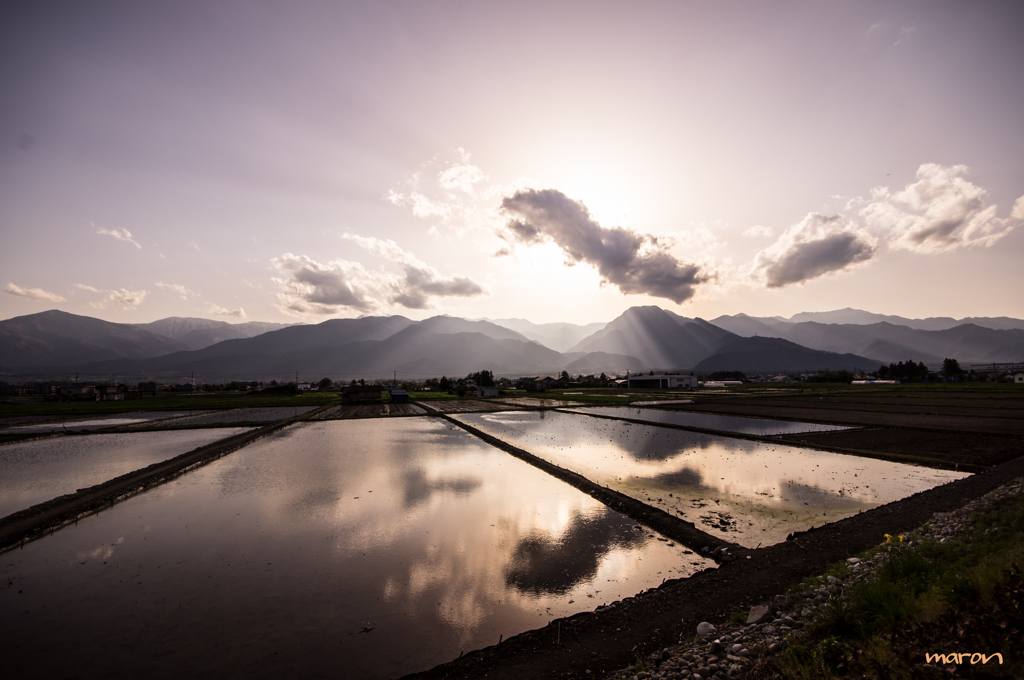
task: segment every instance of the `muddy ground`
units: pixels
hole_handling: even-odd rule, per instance
[[[985,470],[969,477],[796,536],[781,544],[744,553],[740,560],[709,569],[687,579],[671,581],[599,613],[583,613],[560,620],[427,671],[406,677],[427,680],[446,678],[592,678],[629,665],[639,658],[691,636],[700,620],[721,623],[738,610],[769,600],[806,576],[818,574],[830,564],[881,542],[884,534],[908,531],[929,519],[933,513],[952,511],[1024,472],[1024,392],[982,399],[970,394],[933,396],[841,395],[809,398],[774,397],[701,400],[680,409],[867,426],[860,430],[797,435],[784,438],[798,444],[827,446],[878,454],[912,455],[940,459]]]

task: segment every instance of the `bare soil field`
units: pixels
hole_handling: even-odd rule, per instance
[[[975,432],[1024,436],[1024,412],[1019,416],[1014,415],[1016,408],[1001,407],[997,409],[977,408],[972,405],[948,405],[940,407],[897,409],[894,405],[882,403],[871,405],[843,403],[824,396],[808,399],[791,397],[731,398],[719,398],[714,401],[700,400],[693,404],[671,407],[680,410],[689,410],[734,415],[754,416],[811,422],[824,422],[838,424],[923,429],[950,432]]]
[[[335,406],[315,416],[310,420],[326,420],[394,416],[424,415],[426,411],[417,405],[409,403],[387,403],[385,404],[350,404]]]

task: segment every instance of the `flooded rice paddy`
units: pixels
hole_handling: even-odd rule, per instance
[[[555,464],[691,522],[699,528],[750,548],[781,542],[791,532],[821,525],[962,477],[966,474],[799,448],[557,412],[505,413],[459,415],[457,419]]]
[[[575,412],[634,419],[648,422],[669,424],[735,433],[765,436],[854,429],[847,426],[797,422],[759,418],[664,410],[647,408],[623,407],[596,407],[584,409],[573,409]]]
[[[163,461],[235,434],[245,432],[246,428],[163,432],[122,433],[68,436],[8,444],[0,447],[0,518],[34,505],[77,490],[98,484],[157,462]]]
[[[181,417],[209,413],[205,410],[189,411],[160,411],[110,415],[106,416],[85,418],[63,418],[41,417],[35,422],[29,422],[10,426],[0,429],[0,434],[17,434],[62,432],[66,430],[93,430],[126,425],[132,425],[157,421],[176,419]]]
[[[0,628],[14,673],[39,676],[210,677],[249,674],[264,676],[384,678],[422,670],[568,614],[589,610],[710,565],[581,493],[441,420],[424,418],[316,422],[296,425],[47,537],[0,555]],[[550,422],[583,417],[547,414]],[[535,430],[526,419],[521,430],[527,438]]]

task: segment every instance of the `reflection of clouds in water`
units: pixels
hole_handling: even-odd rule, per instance
[[[532,414],[495,414],[463,415],[459,418],[530,453],[694,523],[716,506],[716,512],[731,514],[729,540],[736,540],[733,531],[758,534],[747,539],[751,546],[783,539],[788,532],[893,501],[964,475],[872,459],[792,447],[781,443],[757,442],[615,421],[599,420],[580,415],[551,412],[544,422]]]
[[[481,479],[469,477],[444,478],[435,480],[429,479],[421,468],[405,471],[402,476],[403,498],[403,504],[405,508],[412,508],[428,499],[435,493],[450,493],[456,495],[461,495],[470,493],[481,486]]]
[[[81,551],[76,554],[77,559],[80,563],[90,558],[97,560],[108,560],[114,553],[117,547],[121,545],[124,541],[124,537],[122,534],[115,542],[108,545],[101,545],[90,551]]]
[[[326,487],[314,487],[292,500],[289,506],[289,510],[293,513],[301,516],[333,505],[340,499],[338,491],[334,489]]]
[[[561,538],[556,538],[540,533],[531,533],[518,541],[504,570],[506,584],[523,593],[564,595],[585,582],[591,581],[597,572],[602,557],[616,547],[627,548],[640,547],[647,537],[633,528],[638,525],[620,515],[606,510],[589,516],[574,511],[569,525]]]
[[[510,413],[488,414],[477,416],[482,421],[505,432],[518,436],[533,436],[562,448],[593,447],[596,439],[610,454],[645,462],[655,462],[670,459],[685,451],[699,451],[720,446],[720,438],[703,434],[567,414],[542,412],[534,413]],[[740,450],[752,450],[754,446],[747,446]],[[737,440],[741,445],[749,443]]]
[[[838,491],[813,484],[808,484],[797,481],[787,480],[779,480],[778,496],[784,501],[834,508],[838,506],[854,506],[873,505],[878,502],[878,494],[866,489],[858,493],[848,487],[841,489],[842,495]]]
[[[684,467],[674,471],[662,473],[651,477],[652,481],[661,486],[670,487],[685,486],[696,487],[698,488],[702,486],[703,477],[700,471],[689,467]]]
[[[426,419],[403,419],[401,423],[376,421],[342,421],[304,425],[254,443],[222,463],[212,490],[240,504],[259,497],[260,524],[289,537],[316,526],[317,539],[328,544],[338,564],[368,570],[363,599],[413,620],[426,619],[461,645],[480,644],[478,637],[499,620],[506,633],[535,627],[542,616],[549,618],[578,612],[591,589],[624,598],[662,578],[658,572],[691,574],[694,560],[682,559],[678,548],[631,533],[632,522],[565,484],[449,425]]]

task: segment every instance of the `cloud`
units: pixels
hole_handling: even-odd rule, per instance
[[[818,213],[810,213],[799,223],[787,229],[777,242],[757,254],[752,267],[754,279],[760,281],[769,288],[778,288],[812,279],[831,272],[839,271],[870,260],[876,252],[877,240],[865,230],[859,229],[839,215],[825,216]]]
[[[226,309],[215,304],[213,304],[207,309],[207,313],[215,315],[242,318],[248,318],[242,307],[235,310]]]
[[[360,263],[343,260],[334,260],[322,265],[306,256],[287,253],[271,260],[276,269],[289,278],[273,278],[275,282],[284,287],[284,292],[278,294],[285,310],[301,314],[328,315],[336,314],[347,308],[366,313],[375,309],[376,303],[372,295],[379,285],[375,279]]]
[[[486,184],[487,176],[481,169],[470,162],[470,154],[460,147],[457,151],[457,160],[444,160],[437,157],[426,163],[406,181],[403,190],[389,190],[385,196],[385,200],[395,205],[409,208],[416,217],[435,221],[430,233],[438,235],[438,225],[452,229],[459,234],[474,230],[492,233],[501,222],[495,206],[507,189],[497,185]]]
[[[122,288],[120,289],[107,291],[107,301],[117,304],[121,304],[126,308],[136,307],[142,304],[147,294],[147,290],[131,290]]]
[[[774,229],[771,227],[760,225],[755,225],[745,230],[741,235],[748,238],[755,238],[770,237],[774,235]]]
[[[424,309],[430,307],[434,297],[471,297],[486,293],[485,289],[471,278],[459,275],[445,276],[392,241],[346,233],[341,237],[352,241],[368,251],[401,267],[401,276],[385,271],[370,272],[361,263],[338,259],[322,264],[307,257],[287,254],[272,261],[275,267],[289,278],[274,278],[286,290],[278,295],[285,310],[302,314],[331,315],[349,309],[366,313],[379,310],[390,305],[399,305],[412,309]]]
[[[39,288],[22,288],[10,281],[5,288],[5,292],[11,295],[22,297],[35,301],[62,302],[66,299],[57,294],[49,292]]]
[[[1024,220],[1024,196],[1020,196],[1015,202],[1011,214],[1012,218],[1020,220]]]
[[[447,277],[442,275],[433,267],[419,260],[412,254],[402,249],[393,241],[355,235],[347,233],[342,238],[354,241],[362,247],[399,265],[403,269],[404,277],[390,280],[387,284],[391,292],[389,301],[413,309],[423,309],[429,307],[432,297],[472,297],[484,294],[485,290],[480,284],[468,277],[457,275]]]
[[[685,302],[695,294],[697,286],[712,278],[699,266],[679,261],[669,253],[667,244],[653,236],[641,234],[620,227],[606,228],[597,223],[584,205],[553,189],[542,190],[524,189],[504,198],[500,207],[510,218],[506,224],[508,239],[512,242],[531,244],[553,241],[560,248],[571,263],[584,262],[593,266],[602,278],[602,283],[614,284],[623,294],[643,294],[669,299],[678,304]]]
[[[888,233],[891,247],[922,253],[946,252],[966,247],[991,246],[1014,229],[1009,220],[997,217],[995,205],[985,206],[985,191],[962,177],[969,169],[964,165],[946,166],[931,163],[921,165],[917,172],[917,181],[894,193],[884,186],[872,190],[872,200],[860,211],[869,224]],[[1014,208],[1014,218],[1020,205],[1019,199]]]
[[[183,299],[188,299],[189,296],[195,296],[199,295],[181,284],[166,284],[158,281],[154,284],[159,288],[172,291],[178,294]]]
[[[89,306],[98,309],[106,309],[110,304],[120,305],[125,309],[132,309],[137,307],[142,304],[148,293],[146,290],[133,290],[122,288],[115,290],[103,290],[83,284],[75,284],[76,288],[88,292],[104,294],[104,297],[99,300],[89,302]]]
[[[141,245],[133,238],[131,233],[126,229],[119,229],[117,228],[110,230],[98,228],[96,234],[107,235],[119,240],[131,243],[136,246],[136,248],[141,249]],[[90,222],[90,223],[94,228],[96,225]]]
[[[190,240],[187,245],[194,249],[198,252],[202,252],[199,246],[194,240]]]
[[[439,183],[443,188],[452,191],[457,190],[469,194],[475,194],[474,185],[485,179],[485,175],[478,167],[468,164],[458,164],[450,167],[440,173],[438,177]]]

